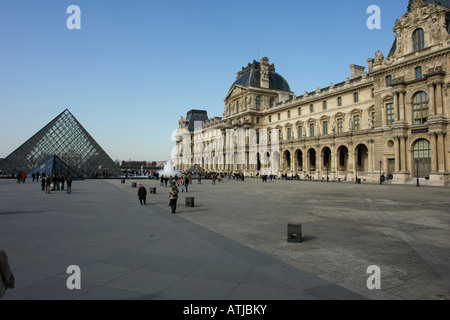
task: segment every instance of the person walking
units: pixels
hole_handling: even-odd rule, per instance
[[[188,192],[188,187],[190,183],[190,181],[189,177],[185,177],[184,181],[185,191]]]
[[[170,206],[173,214],[174,212],[175,214],[177,202],[179,190],[175,183],[173,183],[172,186],[169,191]]]
[[[51,185],[52,181],[51,177],[48,175],[47,177],[46,175],[45,182],[45,190],[46,194],[50,194],[51,189]]]
[[[67,187],[66,190],[67,188],[67,194],[71,193],[72,179],[70,176],[67,179],[66,183]]]
[[[146,199],[147,191],[145,187],[141,184],[140,183],[138,191],[138,195],[140,202],[141,205],[146,205]]]

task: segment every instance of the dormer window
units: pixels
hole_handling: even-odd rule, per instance
[[[413,34],[414,52],[420,51],[420,50],[424,49],[425,45],[424,36],[424,30],[420,28],[418,29],[416,29]]]

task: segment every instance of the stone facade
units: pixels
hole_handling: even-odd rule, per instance
[[[225,171],[242,172],[253,176],[260,172],[279,174],[297,175],[301,178],[311,177],[315,179],[379,181],[381,174],[392,177],[392,183],[414,183],[419,178],[422,184],[445,186],[449,184],[450,156],[450,144],[448,139],[450,102],[448,94],[450,87],[450,36],[448,30],[450,9],[436,4],[427,4],[422,0],[411,0],[408,12],[395,23],[394,31],[397,39],[386,59],[380,51],[376,52],[375,57],[368,59],[368,73],[363,66],[351,65],[350,76],[345,81],[298,96],[291,92],[288,83],[275,72],[275,65],[269,65],[269,58],[250,64],[237,73],[236,81],[230,89],[226,97],[223,118],[216,117],[202,122],[200,132],[189,131],[190,138],[185,131],[177,136],[177,152],[173,161],[178,170],[187,170],[194,164],[198,164],[208,171]],[[277,140],[276,150],[271,147],[261,150],[254,146],[255,139],[249,134],[245,135],[245,149],[241,154],[244,158],[239,162],[237,146],[225,143],[229,130],[254,130],[257,134],[257,144],[265,140],[260,134],[268,135],[267,141]],[[267,164],[260,159],[265,155],[271,158],[271,163]],[[186,128],[188,124],[182,119],[179,124],[180,129]],[[190,139],[191,150],[182,142]],[[211,149],[211,142],[222,140]],[[256,162],[252,154],[259,151]],[[194,152],[195,147],[202,152]]]

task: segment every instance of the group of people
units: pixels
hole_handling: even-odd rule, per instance
[[[72,179],[70,176],[65,180],[63,175],[46,175],[44,171],[42,174],[42,178],[41,183],[42,191],[45,191],[46,194],[50,194],[52,190],[53,191],[65,190],[65,182],[66,184],[66,190],[67,194],[70,194],[72,189]]]
[[[19,171],[16,176],[17,178],[17,183],[25,183],[27,176],[25,172],[21,171]]]
[[[179,190],[175,182],[172,182],[169,192],[169,206],[171,207],[172,213],[176,213],[176,208]],[[146,201],[147,191],[143,184],[139,185],[138,193],[138,197],[141,205],[146,205]]]

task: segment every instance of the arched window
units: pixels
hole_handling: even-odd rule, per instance
[[[424,49],[425,45],[424,36],[424,30],[420,28],[418,29],[417,29],[413,32],[413,36],[414,50],[415,52],[420,50]]]
[[[413,100],[413,124],[422,124],[426,122],[428,117],[428,94],[422,91],[415,94]]]
[[[260,110],[261,108],[261,98],[262,97],[258,96],[256,98],[256,110]]]

